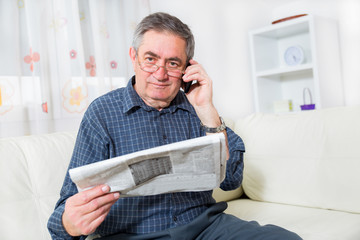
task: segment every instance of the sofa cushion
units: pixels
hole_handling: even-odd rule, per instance
[[[249,221],[256,220],[260,225],[271,224],[280,226],[296,233],[306,240],[332,240],[347,239],[352,240],[359,239],[360,233],[360,215],[338,211],[327,210],[273,203],[255,201],[247,199],[240,199],[228,202],[228,208],[225,212],[236,216],[241,219]]]
[[[288,114],[255,114],[236,122],[235,130],[243,139],[246,147],[243,188],[246,194],[252,199],[262,201],[290,204],[360,213],[360,176],[359,172],[360,166],[360,106],[353,106],[310,111]]]
[[[216,201],[217,202],[224,201],[228,201],[232,200],[237,199],[243,194],[243,190],[241,186],[240,187],[234,190],[230,191],[223,191],[222,189],[218,188],[214,189],[213,193],[213,197]]]
[[[60,190],[70,159],[75,140],[75,133],[56,133],[52,134],[27,137],[6,138],[0,139],[0,172],[2,179],[6,181],[2,188],[0,202],[0,224],[1,228],[0,233],[1,239],[50,239],[47,229],[47,221],[54,208],[56,202],[59,197]]]

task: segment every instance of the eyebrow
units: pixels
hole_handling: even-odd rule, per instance
[[[151,51],[148,51],[143,54],[145,55],[149,55],[157,58],[161,58],[159,55]],[[180,63],[181,65],[182,61],[180,58],[176,57],[172,57],[165,60],[168,61],[176,61]]]

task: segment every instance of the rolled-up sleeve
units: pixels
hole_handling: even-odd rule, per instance
[[[226,177],[219,187],[224,191],[233,190],[237,188],[241,185],[243,177],[244,162],[244,158],[245,146],[243,141],[240,136],[235,133],[229,128],[226,128],[227,133],[229,152],[229,158],[227,162],[226,173]]]

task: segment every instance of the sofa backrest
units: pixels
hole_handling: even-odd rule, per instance
[[[255,200],[338,210],[356,213],[360,213],[360,106],[353,106],[309,111],[290,114],[255,114],[235,122],[235,130],[244,140],[246,151],[245,156],[244,179],[242,186],[248,197]]]
[[[59,198],[60,191],[75,143],[76,132],[62,132],[50,134],[26,136],[22,137],[4,138],[0,139],[0,178],[4,184],[1,190],[0,207],[0,239],[8,239],[47,240],[51,239],[47,229],[47,222],[54,209],[55,204]],[[233,191],[227,192],[217,189],[214,192],[214,197],[219,201],[226,201],[238,198],[242,193],[242,189],[240,188]],[[227,119],[227,124],[233,127],[233,120]]]
[[[56,202],[59,198],[60,189],[70,160],[75,141],[75,133],[56,133],[51,134],[26,137],[6,138],[0,139],[0,176],[2,184],[0,203],[0,239],[23,239],[34,240],[51,239],[47,229],[47,221],[54,208]]]

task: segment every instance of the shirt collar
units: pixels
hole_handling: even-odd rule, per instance
[[[142,108],[147,111],[152,111],[156,110],[156,109],[145,104],[144,102],[139,95],[138,95],[133,86],[135,83],[135,76],[133,76],[128,83],[125,90],[124,105],[123,112],[125,113],[129,113],[132,109],[141,108]],[[172,113],[176,112],[177,109],[182,109],[187,111],[195,115],[196,115],[196,113],[194,109],[182,91],[179,91],[175,98],[173,100],[170,104],[170,106],[162,110],[164,112],[168,112]]]

